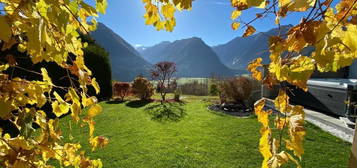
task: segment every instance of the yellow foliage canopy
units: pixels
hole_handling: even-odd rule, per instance
[[[101,107],[95,104],[96,98],[86,96],[88,86],[94,87],[97,94],[100,89],[90,70],[85,66],[83,56],[83,48],[87,46],[79,37],[79,31],[85,34],[96,29],[96,18],[99,13],[104,13],[107,5],[107,0],[95,0],[95,8],[81,0],[56,1],[42,0],[31,1],[19,0],[0,0],[0,4],[3,8],[0,17],[0,40],[1,52],[6,52],[12,47],[17,45],[20,52],[26,52],[30,57],[34,65],[43,61],[54,62],[78,78],[79,87],[73,86],[67,88],[55,85],[52,81],[45,68],[41,68],[41,72],[30,72],[43,76],[41,81],[9,76],[5,71],[16,66],[16,61],[11,55],[7,55],[7,63],[0,62],[0,119],[12,122],[18,129],[20,134],[11,137],[0,130],[0,167],[51,167],[47,161],[51,159],[58,160],[61,166],[82,167],[102,167],[101,161],[88,158],[80,151],[81,145],[70,143],[64,143],[59,125],[60,119],[49,119],[45,112],[40,109],[47,103],[51,105],[53,113],[58,117],[70,112],[74,121],[87,122],[79,118],[84,106],[92,106],[89,113],[91,118],[99,114]],[[92,133],[89,140],[91,144],[102,147],[108,142],[104,137],[100,139],[92,137]],[[57,93],[54,89],[59,89],[66,92],[64,96]],[[35,122],[40,128],[34,130],[31,125]],[[89,127],[94,131],[94,125],[89,122]],[[91,143],[95,138],[98,144]],[[37,131],[37,134],[30,134]]]

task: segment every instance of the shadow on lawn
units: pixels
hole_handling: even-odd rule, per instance
[[[119,104],[127,102],[124,100],[125,101],[119,100],[110,100],[112,101],[107,101],[106,104]]]
[[[144,101],[146,100],[134,100],[136,101],[131,101],[126,104],[126,106],[133,108],[139,108],[144,106],[152,102],[150,100]]]
[[[151,105],[145,108],[145,110],[150,116],[151,114],[151,119],[157,121],[172,121],[177,122],[181,120],[186,114],[185,110],[182,107],[182,103],[165,103],[161,104],[162,103],[158,104]]]

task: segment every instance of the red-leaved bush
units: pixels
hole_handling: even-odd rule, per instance
[[[244,100],[248,99],[251,93],[252,89],[252,84],[249,79],[248,79],[244,77],[240,77],[238,78],[233,78],[225,79],[220,85],[221,94],[223,94],[224,95],[219,96],[225,100],[221,100],[222,102],[229,101],[233,101],[234,103],[238,103],[244,105],[245,105]]]
[[[131,87],[129,83],[127,82],[117,82],[113,83],[113,96],[114,98],[118,97],[122,100],[120,101],[124,101],[125,97],[129,96],[131,91]]]

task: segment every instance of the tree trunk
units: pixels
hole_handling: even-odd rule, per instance
[[[350,155],[349,168],[356,168],[357,166],[357,119],[356,122],[354,137],[352,147],[351,153]]]
[[[162,96],[162,100],[165,101],[166,93],[163,93]]]

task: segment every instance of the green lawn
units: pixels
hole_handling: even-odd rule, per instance
[[[95,134],[105,136],[110,139],[110,143],[104,148],[91,153],[87,141],[88,135],[88,131],[70,122],[70,116],[63,119],[63,129],[69,130],[69,123],[71,123],[72,135],[76,138],[71,142],[81,142],[83,147],[91,158],[101,158],[105,167],[114,168],[146,168],[201,167],[207,167],[228,168],[233,167],[240,168],[259,168],[262,158],[258,150],[259,132],[260,126],[255,117],[245,118],[238,118],[213,112],[207,110],[207,102],[202,101],[201,98],[189,97],[184,104],[167,104],[165,108],[157,103],[151,103],[129,102],[121,103],[101,102],[104,110],[100,115],[96,117],[96,129]],[[304,145],[306,152],[303,157],[302,166],[308,168],[347,167],[348,158],[351,145],[340,140],[310,124],[307,124],[307,134]],[[65,140],[69,142],[68,133],[69,131],[64,131]],[[294,167],[290,165],[287,167]]]

